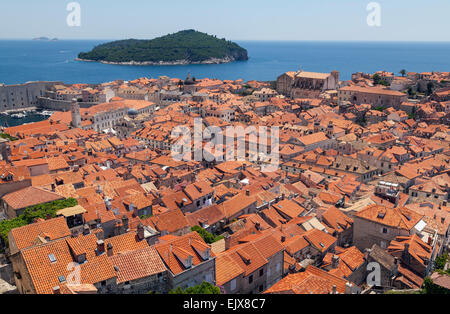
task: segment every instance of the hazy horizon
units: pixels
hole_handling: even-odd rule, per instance
[[[328,41],[409,42],[450,42],[450,20],[447,15],[450,10],[450,1],[446,0],[399,0],[395,1],[385,0],[345,0],[341,1],[323,0],[314,2],[303,0],[283,0],[275,2],[267,0],[250,0],[246,1],[230,0],[226,2],[201,0],[189,1],[175,0],[164,2],[136,0],[112,3],[106,0],[76,0],[80,7],[80,26],[69,27],[66,19],[71,13],[66,6],[72,1],[50,0],[31,1],[25,0],[15,0],[1,3],[3,16],[0,22],[0,38],[6,40],[18,39],[23,40],[44,36],[64,40],[115,40],[131,38],[140,39],[150,39],[186,29],[194,29],[234,41]],[[379,26],[369,26],[368,18],[374,10],[367,7],[372,2],[379,4]]]
[[[332,42],[341,43],[406,43],[425,43],[423,44],[438,43],[449,44],[450,40],[441,41],[433,40],[434,41],[419,40],[415,41],[411,40],[344,40],[284,40],[270,39],[266,40],[262,39],[239,39],[225,38],[228,40],[239,42],[287,42],[285,43],[294,42],[321,42],[328,43]],[[57,38],[58,41],[115,41],[131,39],[144,40],[150,40],[156,38],[142,38],[130,37],[128,38]],[[29,38],[0,38],[1,41],[11,41],[15,40],[22,41],[33,41],[38,38],[42,37],[46,37],[50,39],[50,43],[54,37],[42,35],[37,37]],[[45,39],[41,41],[46,42]]]

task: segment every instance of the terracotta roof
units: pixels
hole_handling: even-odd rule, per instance
[[[13,241],[19,250],[44,243],[48,241],[52,241],[72,235],[67,225],[64,217],[56,218],[34,223],[24,226],[17,228],[11,230],[9,238],[10,243]],[[10,252],[13,254],[16,252]]]
[[[331,294],[333,290],[333,286],[336,286],[336,291],[341,294],[345,293],[347,280],[324,271],[311,265],[306,268],[305,272],[290,274],[272,286],[272,287],[263,293],[268,294]]]
[[[383,206],[377,205],[370,205],[356,214],[356,217],[363,218],[384,225],[396,228],[407,230],[411,230],[424,216],[412,211],[405,208],[388,208]]]
[[[296,203],[291,200],[286,199],[281,201],[276,204],[272,205],[277,211],[291,218],[291,219],[294,218],[299,217],[302,213],[306,211],[305,208],[302,207]]]
[[[211,205],[213,206],[206,207],[197,211],[193,213],[186,213],[186,217],[191,227],[198,225],[200,226],[201,222],[207,225],[212,225],[226,218],[220,209],[218,205]]]
[[[349,228],[353,225],[353,220],[338,209],[334,207],[330,207],[327,211],[322,214],[322,221],[327,225],[332,228],[337,232],[340,233]]]
[[[239,276],[244,274],[244,269],[241,268],[237,262],[235,262],[233,258],[227,254],[219,254],[216,258],[216,284],[221,286],[229,282]]]
[[[192,266],[197,266],[215,257],[214,253],[211,253],[210,246],[206,244],[197,232],[192,232],[180,237],[173,237],[170,239],[160,239],[160,243],[155,245],[155,247],[166,266],[174,275],[178,275],[188,269],[182,261],[192,257]],[[209,259],[206,261],[206,255],[202,256],[201,253],[205,254],[209,249]]]
[[[111,262],[117,269],[118,284],[125,282],[147,277],[164,272],[167,270],[163,262],[154,247],[146,247],[146,248],[117,255],[110,257]]]
[[[156,228],[159,232],[166,231],[172,233],[191,226],[188,220],[179,209],[175,209],[161,214],[157,216],[154,216],[141,221],[144,224]]]
[[[113,248],[113,254],[115,255],[121,253],[142,249],[148,247],[148,243],[144,240],[139,240],[135,232],[129,232],[124,234],[112,237],[105,240],[105,248],[109,244],[111,244]]]
[[[73,272],[73,268],[68,271],[68,264],[75,262],[73,258],[66,240],[62,239],[39,246],[26,249],[21,252],[27,269],[31,277],[31,280],[37,294],[52,294],[54,286],[60,286],[69,279],[69,275]],[[104,253],[103,255],[92,257],[85,263],[81,265],[80,276],[81,274],[81,283],[86,284],[91,284],[98,283],[116,277],[116,274],[112,264]]]
[[[36,187],[32,186],[3,196],[3,200],[11,207],[16,210],[40,204],[51,202],[56,200],[60,200],[65,198],[58,194],[53,192]]]
[[[317,229],[313,229],[311,230],[306,232],[303,236],[305,239],[307,241],[317,249],[321,252],[325,252],[327,250],[334,244],[337,242],[337,239],[330,235],[324,232]]]

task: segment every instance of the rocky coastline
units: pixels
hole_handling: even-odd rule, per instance
[[[198,62],[187,60],[179,60],[167,62],[166,61],[152,62],[151,61],[145,62],[135,62],[137,61],[122,62],[100,61],[77,58],[76,57],[75,61],[86,62],[98,62],[104,64],[115,65],[138,66],[155,66],[180,65],[203,64],[221,64],[230,63],[236,61],[236,59],[231,57],[227,57],[223,58],[213,58],[206,60]]]

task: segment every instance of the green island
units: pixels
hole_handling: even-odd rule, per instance
[[[193,30],[185,30],[179,32],[150,40],[142,40],[132,39],[116,41],[99,45],[95,47],[92,51],[85,53],[83,52],[78,55],[78,61],[92,61],[110,64],[137,65],[172,65],[195,64],[215,64],[249,60],[247,50],[232,42],[225,39],[220,39],[215,36]]]

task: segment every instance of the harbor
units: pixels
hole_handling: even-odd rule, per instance
[[[32,110],[28,111],[22,111],[3,113],[0,114],[0,127],[11,127],[16,126],[42,121],[47,119],[55,112],[44,110]]]

